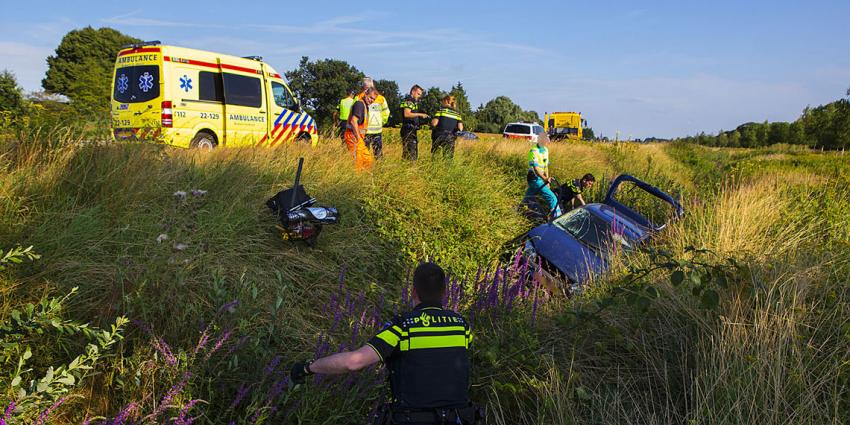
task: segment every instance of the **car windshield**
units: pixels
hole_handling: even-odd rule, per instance
[[[611,246],[614,241],[625,248],[630,248],[641,236],[613,216],[610,222],[584,208],[578,208],[553,221],[556,226],[570,234],[596,251],[602,251]]]
[[[529,134],[530,132],[530,127],[526,125],[518,124],[510,124],[512,125],[508,125],[505,129],[504,132],[508,133],[525,134]]]

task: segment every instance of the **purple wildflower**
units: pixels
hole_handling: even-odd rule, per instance
[[[281,394],[286,387],[288,383],[289,377],[284,377],[284,378],[277,380],[273,385],[268,394],[266,398],[266,404],[269,405]]]
[[[240,303],[240,301],[238,300],[233,300],[223,305],[218,309],[217,314],[220,314],[224,312],[233,313],[235,312],[236,308]]]
[[[264,371],[264,375],[268,375],[272,374],[279,364],[281,360],[282,359],[280,355],[277,355],[265,366]]]
[[[338,291],[342,293],[345,283],[346,267],[344,264],[340,269],[338,280],[339,283],[338,287]]]
[[[353,314],[354,301],[352,298],[350,293],[348,293],[347,295],[346,293],[345,306],[345,310],[347,314],[347,317],[349,317]]]
[[[535,272],[532,282],[533,289],[534,293],[534,299],[532,308],[531,323],[533,327],[536,321],[536,316],[538,305],[538,296],[540,283],[539,280],[539,273]],[[536,271],[539,270],[542,265],[538,258],[538,263]]]
[[[113,420],[108,422],[108,425],[121,425],[127,420],[130,415],[134,413],[138,410],[138,406],[135,402],[131,402],[123,408]]]
[[[358,339],[359,335],[360,328],[360,323],[356,321],[355,322],[352,328],[352,330],[351,345],[355,345]]]
[[[402,292],[402,297],[401,299],[402,305],[406,306],[408,303],[408,287],[406,286],[404,286]]]
[[[173,366],[177,363],[177,359],[172,353],[171,347],[167,344],[163,338],[159,337],[154,340],[153,347],[163,356],[165,360],[169,365]]]
[[[224,358],[228,357],[234,352],[243,346],[247,341],[249,337],[246,334],[246,336],[239,337],[241,338],[237,341],[237,343],[232,345],[224,354]]]
[[[195,418],[187,418],[188,413],[200,400],[195,399],[189,401],[180,412],[178,417],[174,423],[177,425],[191,425]]]
[[[64,396],[58,400],[52,405],[41,413],[38,417],[34,423],[36,425],[40,425],[44,424],[49,417],[59,406],[65,402],[66,398]]]
[[[250,387],[243,384],[241,384],[233,401],[230,406],[231,409],[235,409],[247,395],[250,391]]]
[[[166,394],[162,399],[159,406],[155,410],[152,415],[152,417],[156,417],[163,412],[166,408],[170,406],[174,399],[183,389],[191,376],[191,372],[186,371],[183,375],[180,381],[173,386]]]
[[[194,350],[195,355],[196,354],[200,351],[204,349],[209,339],[208,330],[205,329],[202,334],[200,339]]]
[[[1,418],[0,419],[0,425],[7,425],[7,421],[11,421],[11,415],[14,411],[16,409],[16,405],[15,401],[11,401],[7,406],[4,411],[3,417]]]
[[[141,329],[145,332],[149,334],[152,334],[152,330],[148,325],[141,321],[137,319],[131,319],[131,323],[132,323]]]
[[[519,248],[518,248],[515,254],[513,263],[510,270],[512,275],[515,275],[519,267],[519,264],[522,257],[522,247],[521,247]]]
[[[498,303],[499,277],[499,273],[501,269],[497,268],[494,273],[492,284],[489,291],[486,305],[489,309],[495,307]]]
[[[319,352],[319,357],[323,356],[327,353],[328,353],[330,346],[329,341],[327,338],[322,344],[320,347]]]
[[[224,344],[230,338],[232,331],[231,329],[227,329],[222,335],[208,354],[207,357],[208,357],[220,349]]]

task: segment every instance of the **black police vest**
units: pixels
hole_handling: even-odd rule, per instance
[[[444,407],[459,407],[467,405],[469,401],[468,395],[470,364],[468,349],[472,339],[470,328],[463,317],[456,313],[436,306],[420,305],[412,311],[397,317],[368,343],[376,350],[388,368],[394,407],[414,409]]]

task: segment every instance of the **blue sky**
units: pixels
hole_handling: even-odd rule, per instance
[[[499,1],[435,2],[344,2],[152,1],[2,1],[0,21],[0,67],[14,71],[25,90],[38,90],[46,68],[45,60],[69,29],[108,26],[139,38],[238,55],[261,55],[281,73],[296,66],[300,57],[344,59],[371,76],[396,80],[404,90],[414,83],[445,88],[462,81],[474,105],[505,94],[526,109],[539,111],[580,110],[599,135],[627,137],[666,137],[730,129],[745,121],[794,120],[805,106],[822,104],[840,98],[850,85],[850,1],[681,1],[632,2],[574,1],[523,3]]]

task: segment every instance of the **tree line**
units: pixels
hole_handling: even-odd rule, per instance
[[[85,27],[71,31],[64,36],[54,54],[47,58],[48,70],[42,82],[43,91],[25,96],[14,75],[7,71],[0,72],[0,110],[15,114],[26,114],[34,104],[74,112],[81,115],[109,116],[112,74],[116,56],[121,46],[142,41],[113,29]],[[330,125],[339,101],[350,90],[358,86],[366,74],[347,62],[335,59],[311,60],[304,56],[296,68],[285,73],[290,87],[305,109],[323,126]],[[524,110],[506,96],[499,96],[473,109],[462,83],[458,82],[447,90],[433,86],[427,89],[422,100],[423,110],[432,116],[440,107],[440,99],[447,94],[454,95],[467,130],[498,133],[507,122],[528,121],[541,122],[537,112]],[[409,87],[402,88],[393,80],[374,78],[376,87],[386,99],[391,109],[390,126],[400,125],[402,114],[399,106]],[[69,103],[59,102],[53,96],[58,94],[66,97]]]
[[[838,150],[850,148],[850,89],[848,89],[844,98],[821,106],[805,108],[799,118],[792,122],[781,122],[745,123],[730,131],[721,131],[714,135],[701,134],[675,139],[680,141],[720,147],[741,147],[748,148],[779,144],[803,145],[808,147]]]
[[[306,55],[300,59],[298,67],[285,73],[291,89],[302,104],[323,125],[331,124],[333,113],[336,109],[339,101],[347,91],[358,86],[366,74],[344,61],[336,59],[324,59],[312,61]],[[464,120],[464,126],[467,130],[494,133],[500,133],[505,124],[514,121],[526,121],[541,122],[537,112],[524,110],[507,96],[499,96],[473,109],[462,82],[458,82],[447,90],[434,86],[427,88],[421,100],[422,110],[431,116],[440,108],[440,100],[447,95],[455,96],[458,110]],[[410,88],[402,88],[393,80],[373,78],[377,89],[386,99],[391,111],[388,126],[397,126],[401,124],[402,112],[399,105]]]

